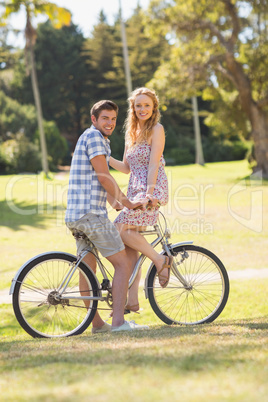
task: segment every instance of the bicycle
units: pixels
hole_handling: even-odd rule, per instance
[[[39,255],[29,260],[20,268],[12,281],[10,290],[15,315],[22,328],[33,337],[47,338],[72,336],[83,333],[91,323],[100,302],[106,302],[110,310],[113,306],[111,288],[110,274],[99,258],[97,251],[88,239],[88,247],[77,257],[71,254],[63,252],[47,252]],[[154,235],[158,236],[151,243],[154,248],[161,242],[163,255],[173,256],[169,283],[165,289],[159,285],[156,268],[153,263],[149,266],[144,285],[145,294],[155,314],[166,324],[193,325],[209,323],[215,320],[222,312],[227,302],[229,294],[229,281],[227,272],[224,266],[217,256],[207,249],[193,245],[193,241],[187,241],[174,244],[169,243],[170,234],[164,215],[160,211],[164,224],[159,222],[151,229],[141,233],[145,235]],[[90,267],[84,263],[83,259],[88,252],[95,254],[102,278],[101,283]],[[145,255],[140,255],[129,281],[129,288],[133,283],[139,270],[146,259]],[[75,232],[74,236],[86,236],[81,232]]]

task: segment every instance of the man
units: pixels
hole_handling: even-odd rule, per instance
[[[107,197],[114,207],[119,203],[130,209],[145,205],[146,201],[133,203],[122,193],[114,179],[109,172],[110,144],[109,138],[115,129],[118,112],[118,106],[113,102],[106,99],[95,104],[91,110],[91,116],[92,126],[81,135],[77,143],[74,153],[71,166],[68,193],[67,209],[65,218],[66,224],[70,230],[76,229],[85,233],[90,240],[101,253],[105,257],[114,265],[115,272],[112,286],[113,304],[113,313],[112,326],[104,322],[97,312],[92,322],[92,333],[115,331],[129,331],[135,329],[143,329],[147,327],[124,321],[124,308],[127,296],[128,283],[131,272],[131,268],[126,255],[125,248],[118,231],[108,217],[106,205]],[[95,257],[89,252],[84,260],[96,273],[96,264]],[[77,244],[77,255],[86,247],[86,241],[78,239]],[[82,285],[80,281],[80,290]]]

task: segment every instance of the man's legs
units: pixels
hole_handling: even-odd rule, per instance
[[[124,308],[126,303],[128,287],[129,280],[131,273],[131,266],[127,258],[126,250],[124,250],[106,258],[111,262],[114,267],[115,271],[114,276],[112,287],[113,305],[113,310],[112,327],[118,327],[124,324]]]
[[[118,231],[114,225],[105,217],[89,213],[76,222],[66,225],[72,230],[74,227],[84,233],[101,253],[106,258],[111,262],[115,270],[112,287],[113,303],[113,315],[112,326],[116,329],[124,324],[124,309],[127,297],[128,284],[131,272],[131,264],[128,260],[124,245]],[[95,328],[103,326],[104,322],[97,313],[93,323]],[[93,268],[93,270],[96,270],[96,262],[92,260],[89,253],[86,257],[85,262]],[[80,254],[81,250],[85,248],[84,241],[77,240],[77,253]],[[133,325],[129,325],[123,330],[134,330]],[[135,324],[135,329],[142,329],[140,325]],[[84,286],[81,282],[81,287]]]
[[[96,273],[96,260],[95,256],[91,253],[89,253],[84,257],[83,262],[85,262],[91,268],[94,273]],[[88,288],[88,286],[82,274],[80,274],[79,279],[79,288],[82,295],[86,295],[90,296],[89,291],[87,295]],[[105,323],[100,316],[97,310],[96,313],[93,320],[92,319],[92,324],[93,328],[98,328],[102,327]],[[90,302],[89,300],[84,300],[84,304],[88,309]]]
[[[128,260],[127,255],[125,250],[124,250],[106,258],[113,264],[115,270],[114,277],[112,285],[113,307],[113,316],[112,325],[116,327],[121,326],[124,322],[124,308],[126,303],[129,279],[131,274],[131,266]],[[90,266],[92,270],[96,273],[96,259],[92,253],[88,253],[83,260],[86,264]],[[94,318],[92,322],[93,327],[98,328],[102,327],[104,324],[104,322],[97,311]],[[82,274],[80,275],[79,288],[83,295],[88,295],[84,292],[88,290],[88,286],[85,281]],[[87,308],[89,305],[89,301],[85,300],[84,302]]]
[[[139,305],[138,294],[139,286],[141,275],[141,269],[139,269],[139,271],[131,287],[128,292],[128,296],[127,301],[128,307],[132,307],[132,311],[138,311],[139,309]],[[131,273],[132,273],[139,257],[139,253],[135,250],[126,245],[125,244],[125,248],[127,256],[129,263],[131,266]]]

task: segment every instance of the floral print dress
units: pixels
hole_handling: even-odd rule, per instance
[[[136,201],[140,199],[145,198],[147,187],[148,168],[150,159],[151,147],[147,142],[134,146],[127,150],[126,158],[130,168],[130,176],[127,193],[127,197],[132,201]],[[158,207],[143,211],[139,210],[131,210],[125,207],[123,209],[115,220],[115,223],[121,223],[138,226],[150,226],[156,224],[159,214]],[[162,154],[159,164],[158,174],[153,196],[158,199],[161,205],[167,204],[168,200],[168,184],[167,177],[164,170],[165,162]]]

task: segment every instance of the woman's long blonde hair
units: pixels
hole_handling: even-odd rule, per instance
[[[144,87],[142,87],[134,90],[128,100],[129,105],[127,118],[124,126],[126,131],[125,138],[127,147],[131,147],[135,144],[138,144],[146,141],[151,137],[153,127],[160,121],[159,103],[159,99],[154,91]],[[138,120],[136,115],[134,106],[136,97],[140,95],[146,95],[152,99],[153,103],[153,111],[152,115],[145,123],[145,125],[137,138]]]

